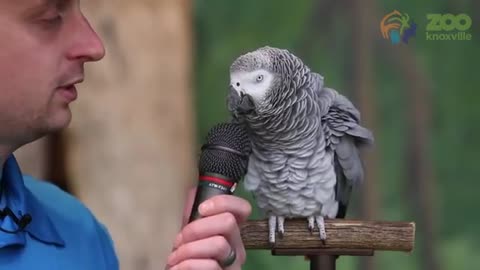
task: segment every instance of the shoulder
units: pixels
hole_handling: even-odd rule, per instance
[[[45,181],[39,180],[27,175],[23,176],[26,189],[29,190],[47,214],[56,228],[60,230],[62,237],[70,238],[74,238],[80,235],[85,242],[96,243],[98,247],[103,254],[108,265],[113,266],[107,269],[116,269],[117,259],[114,249],[114,245],[108,230],[80,200],[52,184]],[[68,243],[69,239],[65,239]],[[74,240],[71,242],[78,242]]]
[[[30,176],[24,175],[24,179],[25,187],[28,189],[47,211],[49,215],[53,219],[60,217],[63,222],[72,223],[79,225],[86,225],[96,220],[91,211],[79,200],[70,194],[62,190],[56,186],[48,182],[39,180]]]

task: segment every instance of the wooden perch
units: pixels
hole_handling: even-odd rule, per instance
[[[271,246],[268,241],[268,220],[251,220],[242,225],[241,230],[242,236],[246,249],[263,249],[272,250],[273,255],[313,255],[318,254],[341,255],[362,255],[371,256],[375,250],[382,250],[411,252],[414,246],[415,230],[415,224],[411,222],[356,221],[357,220],[345,220],[341,219],[325,220],[325,224],[327,235],[327,239],[324,245],[320,239],[318,229],[311,234],[307,227],[307,219],[286,219],[284,224],[285,234],[282,239],[277,234],[275,246]]]

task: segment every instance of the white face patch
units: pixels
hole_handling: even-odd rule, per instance
[[[251,96],[256,104],[258,104],[262,102],[268,90],[271,86],[272,82],[274,78],[274,75],[268,71],[263,69],[259,69],[252,72],[234,72],[230,74],[230,82],[233,87],[239,94],[243,93]]]

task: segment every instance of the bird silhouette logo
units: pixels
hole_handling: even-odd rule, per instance
[[[394,10],[388,14],[383,17],[380,23],[380,28],[383,38],[391,41],[391,43],[395,45],[400,43],[400,41],[405,42],[403,43],[408,44],[408,40],[416,34],[417,24],[412,20],[410,20],[410,16],[406,13],[402,13],[396,10]]]

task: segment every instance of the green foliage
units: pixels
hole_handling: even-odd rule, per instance
[[[479,266],[480,238],[478,231],[480,216],[478,212],[480,181],[476,181],[480,172],[477,162],[480,149],[478,138],[480,134],[480,114],[478,86],[480,82],[477,66],[480,62],[478,20],[475,22],[474,1],[376,1],[381,16],[373,20],[374,43],[389,42],[381,37],[379,27],[380,17],[394,9],[408,13],[418,25],[417,35],[407,44],[415,54],[418,65],[431,85],[432,110],[430,148],[436,182],[436,224],[441,234],[438,249],[443,269],[472,269]],[[198,143],[202,143],[205,135],[212,125],[228,118],[225,102],[229,78],[228,73],[229,65],[238,55],[264,45],[270,45],[289,49],[301,56],[308,65],[325,76],[327,85],[351,97],[352,90],[349,73],[352,63],[352,51],[357,41],[351,39],[353,32],[349,7],[341,1],[323,18],[316,18],[320,25],[311,25],[313,12],[317,13],[316,0],[292,1],[252,1],[196,0],[194,25],[196,38],[195,80],[198,132]],[[381,202],[379,219],[392,220],[414,220],[412,197],[408,192],[406,177],[407,116],[410,108],[405,79],[387,53],[374,47],[374,74],[375,74],[377,122],[375,151],[379,152],[380,160],[379,168]],[[426,41],[425,37],[426,13],[468,13],[473,18],[472,41]],[[273,257],[269,252],[249,251],[245,269],[308,269],[308,263],[301,257]],[[421,269],[419,249],[423,244],[422,232],[417,230],[417,241],[414,253],[378,252],[379,269],[399,270],[408,269]],[[338,263],[338,269],[354,269],[357,260],[343,256]],[[252,200],[252,196],[240,188],[239,195]],[[391,45],[388,53],[394,54],[398,47]],[[252,218],[261,217],[256,208]]]

